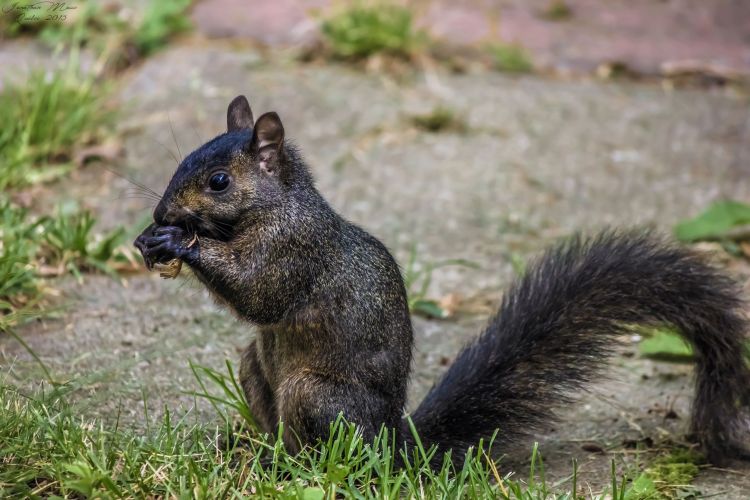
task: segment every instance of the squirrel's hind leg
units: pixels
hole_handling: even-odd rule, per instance
[[[391,420],[389,413],[390,406],[386,398],[364,386],[337,380],[331,380],[305,370],[289,375],[279,388],[279,411],[281,420],[284,424],[284,443],[289,453],[297,453],[305,444],[314,444],[319,439],[325,441],[329,437],[332,424],[341,413],[347,422],[356,424],[366,442],[373,441],[382,424]]]
[[[240,366],[239,379],[252,415],[261,428],[261,432],[274,433],[279,419],[276,409],[276,403],[272,389],[261,370],[257,352],[256,342],[252,341],[243,353]]]

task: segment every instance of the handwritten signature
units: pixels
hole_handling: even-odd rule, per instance
[[[22,23],[46,21],[65,21],[67,17],[66,12],[77,9],[79,7],[71,2],[59,2],[44,0],[27,4],[25,3],[15,3],[2,7],[1,13],[6,14],[15,13],[17,23]]]

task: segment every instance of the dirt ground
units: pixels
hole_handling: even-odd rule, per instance
[[[490,71],[459,75],[436,71],[396,79],[382,74],[370,74],[342,65],[301,65],[242,44],[189,39],[155,55],[125,75],[116,93],[125,110],[118,127],[127,155],[116,169],[157,191],[163,190],[180,157],[223,130],[226,104],[237,94],[247,94],[256,115],[273,109],[281,115],[286,130],[310,162],[320,190],[338,211],[382,239],[404,265],[413,247],[421,263],[461,257],[477,265],[436,270],[428,294],[435,299],[455,294],[463,311],[448,320],[414,319],[417,341],[410,402],[414,405],[463,344],[479,331],[514,275],[512,260],[530,258],[553,240],[577,230],[588,232],[607,226],[652,226],[667,233],[676,221],[696,214],[715,199],[750,200],[750,108],[747,97],[727,89],[669,90],[654,85],[504,76]],[[189,361],[222,369],[226,358],[238,364],[239,352],[253,336],[253,330],[217,308],[200,287],[188,280],[166,281],[146,273],[127,276],[122,284],[105,277],[87,276],[82,284],[70,279],[56,283],[68,305],[58,317],[27,325],[18,331],[59,380],[72,380],[79,388],[71,393],[83,415],[109,417],[119,411],[132,425],[144,426],[144,399],[153,419],[165,408],[188,412],[202,422],[216,417],[211,408],[187,394],[197,389]],[[645,439],[680,438],[686,427],[691,393],[691,367],[639,359],[634,345],[628,342],[613,362],[612,377],[597,384],[574,405],[561,411],[561,420],[538,436],[549,478],[564,478],[572,472],[571,458],[578,459],[581,479],[598,492],[608,483],[611,457],[621,470],[639,459],[624,443]],[[102,229],[123,225],[134,235],[147,223],[151,207],[144,200],[130,196],[128,182],[93,164],[52,187],[37,187],[31,194],[41,208],[70,197],[95,210]],[[739,463],[726,470],[705,468],[695,482],[702,494],[744,499],[750,491],[750,467]],[[42,379],[38,366],[14,339],[0,337],[0,366],[16,384],[34,384]],[[440,105],[452,108],[468,127],[462,132],[430,133],[415,129],[409,117]],[[0,61],[28,60],[41,50],[27,41],[0,45]],[[522,463],[532,442],[508,462]]]

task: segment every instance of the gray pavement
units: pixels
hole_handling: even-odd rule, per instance
[[[750,201],[750,151],[748,98],[725,91],[667,91],[654,86],[560,81],[485,73],[463,75],[416,73],[404,79],[364,73],[342,66],[299,65],[246,48],[190,41],[157,54],[124,76],[117,98],[125,105],[121,124],[127,157],[117,169],[159,192],[175,168],[175,159],[223,130],[226,104],[239,92],[248,95],[256,115],[274,109],[283,119],[288,136],[299,145],[312,166],[319,188],[337,210],[381,238],[404,265],[415,244],[418,263],[458,257],[476,262],[477,268],[453,267],[435,271],[429,297],[459,296],[462,315],[443,321],[416,319],[417,347],[411,399],[413,405],[464,342],[477,332],[513,276],[512,258],[528,258],[549,243],[576,230],[592,231],[607,225],[649,225],[667,232],[676,221],[699,212],[712,200],[727,197]],[[19,331],[59,378],[77,380],[81,387],[70,395],[87,415],[112,416],[121,405],[128,421],[142,426],[144,393],[153,417],[165,407],[187,411],[196,403],[186,392],[198,389],[188,364],[190,360],[221,369],[226,358],[237,362],[240,349],[253,337],[252,329],[216,308],[202,289],[183,280],[168,282],[150,274],[128,276],[125,287],[105,277],[87,277],[83,287],[68,279],[57,283],[70,303],[60,318],[30,324]],[[610,456],[583,452],[580,440],[595,440],[616,446],[626,437],[655,436],[684,429],[689,399],[690,368],[618,356],[614,370],[617,381],[601,383],[563,415],[563,422],[540,435],[550,475],[561,478],[570,473],[570,457],[577,456],[595,489],[608,482]],[[71,196],[98,213],[101,230],[121,224],[136,234],[150,213],[147,201],[128,196],[128,182],[92,165],[53,186],[34,188],[39,209]],[[35,383],[41,374],[24,350],[13,340],[0,337],[0,363],[17,383]],[[413,128],[409,118],[440,105],[450,108],[469,126],[465,133],[427,133]],[[746,467],[740,475],[706,470],[699,482],[706,492],[740,495],[749,486]],[[212,409],[200,401],[193,418],[212,420]],[[674,404],[680,420],[666,421],[659,409]]]

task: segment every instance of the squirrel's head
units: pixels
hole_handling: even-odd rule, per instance
[[[274,112],[265,113],[254,122],[252,112],[245,96],[238,96],[229,104],[227,112],[227,132],[215,138],[192,152],[181,162],[154,212],[154,221],[161,226],[173,225],[182,226],[198,233],[218,237],[227,236],[238,221],[247,220],[254,212],[258,214],[273,207],[283,199],[285,193],[297,184],[308,180],[307,171],[294,157],[294,150],[284,145],[284,128],[278,115]]]

